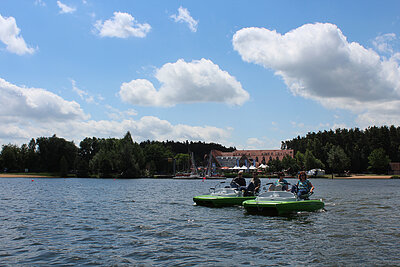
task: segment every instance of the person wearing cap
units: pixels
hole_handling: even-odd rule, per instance
[[[243,179],[243,172],[242,170],[238,172],[238,177],[232,179],[231,184],[230,184],[232,188],[237,188],[242,191],[243,187],[246,188],[246,181],[244,177]]]

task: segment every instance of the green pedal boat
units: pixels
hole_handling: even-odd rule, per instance
[[[218,189],[212,188],[210,190],[210,194],[206,195],[202,195],[194,197],[193,200],[196,204],[196,205],[212,207],[223,207],[241,205],[244,201],[249,200],[254,200],[257,196],[243,196],[243,191],[238,190],[234,188],[225,187],[223,188],[216,188]]]
[[[248,200],[243,202],[243,206],[249,214],[255,214],[270,215],[275,216],[284,215],[301,211],[306,211],[310,212],[320,210],[324,208],[324,203],[320,200],[301,200],[296,197],[293,193],[284,191],[269,191],[261,194],[256,198],[252,200]]]

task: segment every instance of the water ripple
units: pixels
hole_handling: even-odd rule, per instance
[[[400,198],[399,181],[349,181],[313,180],[317,198],[324,198],[327,212],[303,212],[284,217],[273,217],[249,215],[240,207],[214,209],[193,205],[192,197],[208,192],[208,188],[214,185],[214,181],[131,180],[91,179],[38,179],[33,183],[28,179],[0,179],[0,263],[7,266],[20,265],[34,266],[47,265],[78,266],[94,265],[137,266],[237,266],[242,265],[265,266],[299,265],[316,266],[341,266],[400,265],[397,255],[400,236],[397,225],[400,220],[400,207],[397,202]],[[144,189],[151,185],[152,195]],[[356,193],[350,188],[357,188]]]

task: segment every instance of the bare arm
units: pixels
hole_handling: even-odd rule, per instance
[[[313,192],[314,188],[314,187],[310,181],[310,185],[311,187],[310,192]]]

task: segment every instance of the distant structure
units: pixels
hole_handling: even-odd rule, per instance
[[[236,150],[232,152],[224,152],[217,150],[212,150],[210,154],[212,157],[212,161],[216,167],[223,168],[232,168],[236,166],[244,166],[248,167],[251,166],[258,167],[262,164],[267,165],[269,161],[277,159],[282,160],[285,156],[294,157],[294,150],[289,149],[287,150]]]

